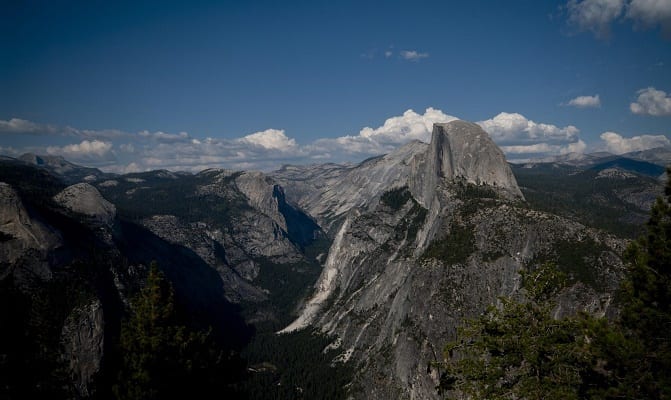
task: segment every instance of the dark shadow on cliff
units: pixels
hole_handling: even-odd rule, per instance
[[[145,228],[127,220],[120,220],[120,231],[115,240],[119,249],[128,259],[129,263],[149,265],[152,261],[156,261],[159,267],[174,287],[177,307],[186,324],[196,329],[206,330],[211,326],[213,335],[221,344],[230,349],[239,350],[247,344],[253,334],[253,328],[247,325],[242,318],[240,307],[227,301],[219,274],[202,260],[196,253],[186,247],[170,243],[157,236]]]

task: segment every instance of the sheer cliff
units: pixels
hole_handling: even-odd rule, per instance
[[[563,293],[557,313],[569,313],[584,310],[596,313],[607,313],[623,266],[619,256],[624,246],[624,242],[570,220],[528,208],[502,153],[479,126],[461,121],[434,125],[431,144],[412,143],[387,156],[367,161],[356,167],[321,169],[294,184],[286,169],[278,172],[287,187],[300,186],[303,190],[295,200],[310,210],[320,210],[318,199],[325,199],[336,207],[314,216],[332,227],[333,243],[314,293],[296,320],[279,333],[315,327],[332,338],[331,347],[341,350],[340,362],[354,364],[356,373],[350,393],[354,398],[438,398],[437,387],[440,372],[433,363],[442,359],[442,344],[453,338],[459,321],[477,315],[501,296],[518,296],[520,270],[534,267],[545,261],[553,260],[572,277],[573,285]],[[336,179],[319,186],[316,177],[322,174],[340,175],[349,182],[359,182],[359,188],[348,197],[337,198],[334,193],[342,192]]]
[[[49,388],[45,384],[68,386],[66,397],[89,397],[108,384],[103,371],[114,371],[114,345],[124,313],[131,312],[129,298],[142,284],[146,265],[155,259],[174,286],[179,309],[197,326],[212,326],[214,333],[240,347],[250,334],[249,323],[267,335],[261,343],[273,352],[273,338],[300,338],[317,329],[329,344],[320,354],[339,354],[333,363],[355,373],[345,389],[352,398],[436,398],[443,344],[454,338],[456,328],[463,319],[477,315],[502,296],[524,297],[519,288],[519,272],[552,260],[570,276],[571,286],[559,295],[557,315],[583,310],[602,315],[613,311],[613,295],[623,269],[620,257],[626,242],[575,221],[572,213],[551,214],[552,209],[538,206],[539,195],[557,188],[532,186],[535,175],[517,174],[526,181],[524,196],[502,152],[479,125],[459,120],[434,126],[430,143],[413,141],[388,154],[350,165],[287,166],[270,174],[212,169],[195,174],[155,171],[117,176],[91,174],[62,160],[50,160],[37,156],[0,163],[0,297],[21,306],[0,315],[10,337],[0,349],[0,384],[18,391],[31,387]],[[580,185],[609,182],[628,202],[650,197],[640,190],[640,178],[608,172],[586,174]],[[286,371],[258,368],[258,382],[277,382]],[[23,361],[42,366],[42,373],[31,378]],[[46,326],[51,339],[37,338],[36,327]],[[35,350],[35,343],[50,351],[49,360]],[[52,374],[52,364],[69,375],[65,378]],[[290,336],[274,336],[275,331],[286,333],[305,332]],[[596,193],[602,203],[610,200]],[[621,187],[623,178],[632,186]],[[625,208],[622,218],[632,215]]]

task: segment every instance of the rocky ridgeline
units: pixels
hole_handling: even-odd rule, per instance
[[[193,176],[162,171],[113,177],[96,175],[98,189],[85,182],[69,186],[53,197],[63,233],[73,220],[96,240],[79,248],[41,218],[32,218],[14,187],[0,182],[0,280],[10,275],[19,283],[27,276],[50,280],[53,264],[63,268],[71,254],[84,254],[87,248],[124,258],[122,251],[170,252],[178,258],[172,267],[182,279],[199,276],[194,282],[220,288],[227,300],[242,304],[266,302],[273,294],[256,284],[263,262],[291,265],[305,260],[304,246],[325,233],[332,241],[314,292],[285,332],[314,327],[331,336],[331,348],[340,350],[339,361],[351,364],[355,373],[350,392],[354,398],[439,398],[435,390],[440,374],[432,362],[442,360],[442,345],[452,339],[462,318],[477,315],[501,296],[519,296],[519,270],[553,259],[574,278],[574,284],[560,295],[557,315],[583,310],[602,314],[610,311],[612,294],[621,273],[624,242],[570,220],[530,209],[502,152],[479,126],[462,120],[434,126],[430,144],[413,141],[391,153],[353,165],[287,166],[273,173],[207,170]],[[103,355],[105,309],[115,309],[100,298],[89,298],[66,312],[61,331],[61,358],[66,362],[77,397],[91,395]],[[103,275],[115,279],[108,286],[126,306],[125,287],[137,279],[129,265],[127,272],[110,267]],[[35,156],[23,160],[32,164],[52,164],[50,168],[85,179],[89,175],[61,160],[48,160]],[[631,203],[647,200],[647,193],[622,193]],[[189,267],[192,259],[213,275]],[[146,247],[133,245],[136,240],[147,240]],[[116,217],[125,207],[127,221]],[[608,171],[599,179],[613,179]]]
[[[299,187],[297,202],[312,210],[324,210],[315,216],[332,228],[333,243],[313,296],[306,303],[300,316],[281,333],[314,326],[334,339],[331,347],[341,349],[340,361],[354,364],[356,372],[351,393],[356,398],[440,398],[436,390],[440,371],[430,365],[442,359],[442,345],[453,338],[462,319],[477,315],[501,296],[519,296],[519,271],[547,260],[557,260],[576,279],[572,287],[562,293],[557,313],[571,313],[581,310],[597,313],[607,313],[622,270],[621,253],[625,243],[566,219],[528,209],[510,168],[500,150],[479,126],[462,121],[434,125],[431,144],[413,142],[388,155],[367,161],[355,167],[319,168],[293,183],[295,172],[288,168],[276,173],[288,188]],[[350,198],[336,199],[336,192],[352,194]],[[335,208],[323,209],[319,200],[325,200]],[[334,175],[349,182],[341,187]],[[331,178],[320,185],[321,175]]]
[[[429,144],[413,141],[386,155],[370,159],[356,166],[346,166],[331,164],[311,166],[287,166],[271,174],[286,190],[288,198],[314,217],[323,229],[330,231],[336,226],[335,222],[353,209],[374,206],[382,194],[390,189],[408,186],[416,200],[426,208],[430,208],[436,194],[436,188],[443,182],[462,180],[479,185],[488,185],[507,198],[519,199],[523,197],[502,152],[478,125],[458,120],[443,124],[434,124],[432,138]]]

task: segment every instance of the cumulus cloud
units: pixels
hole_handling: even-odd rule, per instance
[[[380,126],[375,128],[365,127],[356,135],[349,135],[336,138],[319,139],[304,148],[315,158],[323,159],[327,153],[332,157],[337,159],[339,155],[378,155],[390,152],[399,146],[414,140],[418,140],[426,142],[430,140],[433,124],[448,122],[458,118],[445,114],[440,110],[428,107],[422,115],[410,109],[406,111],[401,115],[389,118]]]
[[[626,138],[619,134],[614,132],[605,132],[600,135],[600,137],[605,143],[606,150],[615,154],[622,154],[630,152],[639,151],[665,146],[670,146],[671,142],[665,135],[643,135]]]
[[[399,144],[414,140],[429,141],[432,129],[434,123],[443,123],[452,121],[458,118],[446,114],[439,110],[430,107],[425,110],[424,114],[419,114],[410,109],[406,111],[400,116],[391,117],[386,120],[382,126],[376,128],[366,127],[361,129],[358,136],[368,140],[373,140],[385,144]]]
[[[429,57],[429,53],[423,52],[419,52],[415,50],[404,50],[399,53],[401,57],[405,60],[416,62]]]
[[[54,127],[50,125],[39,124],[29,121],[17,118],[13,118],[9,120],[0,120],[0,132],[7,134],[25,134],[40,135],[59,134],[60,132]]]
[[[71,144],[63,146],[48,146],[46,149],[47,154],[52,155],[60,155],[71,161],[79,162],[83,161],[96,163],[97,162],[107,162],[114,159],[114,155],[111,151],[113,146],[112,142],[106,142],[98,140],[84,140],[77,144]]]
[[[62,155],[74,162],[97,166],[111,172],[122,172],[162,169],[194,171],[215,167],[235,169],[249,169],[272,170],[284,164],[299,164],[309,162],[358,162],[368,157],[387,153],[412,140],[430,141],[433,124],[449,122],[457,118],[434,108],[428,108],[421,114],[410,109],[399,115],[388,118],[378,126],[366,127],[355,133],[335,138],[322,138],[306,144],[299,144],[281,129],[269,129],[236,138],[195,138],[186,133],[172,134],[145,131],[125,137],[117,143],[105,140],[84,140],[77,144],[44,147],[29,151]],[[501,113],[493,118],[479,123],[491,134],[494,140],[509,154],[551,153],[556,154],[584,150],[584,143],[578,139],[578,129],[571,126],[563,127],[531,121],[519,113]]]
[[[287,137],[284,130],[268,129],[267,130],[251,134],[239,139],[239,142],[249,144],[271,150],[288,151],[296,148],[296,144],[295,140]]]
[[[666,36],[671,34],[671,1],[665,0],[631,0],[627,8],[626,17],[632,19],[636,27],[647,28],[651,28],[659,25]]]
[[[621,15],[625,4],[623,0],[585,0],[581,1],[573,0],[569,0],[566,6],[568,13],[568,23],[580,31],[590,31],[600,38],[607,38],[610,34],[610,24]]]
[[[526,142],[573,142],[578,141],[579,129],[572,125],[564,127],[559,127],[551,124],[537,123],[518,113],[512,113],[502,112],[493,118],[488,120],[478,122],[490,135],[497,143],[505,145],[522,144]]]
[[[594,96],[579,96],[569,101],[567,105],[581,108],[597,108],[601,106],[600,98],[598,94]]]
[[[630,109],[632,113],[636,114],[656,116],[664,116],[671,115],[671,97],[663,91],[655,89],[654,87],[648,87],[648,88],[637,91],[638,97],[636,102],[630,104]]]
[[[612,23],[617,20],[631,20],[636,28],[646,29],[660,26],[665,36],[671,37],[671,2],[667,0],[569,0],[566,5],[568,16],[568,24],[578,31],[591,31],[598,38],[609,38]]]

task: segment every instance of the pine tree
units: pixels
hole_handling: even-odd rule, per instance
[[[175,311],[174,292],[170,283],[159,270],[156,264],[152,262],[145,286],[132,303],[132,315],[122,325],[120,345],[122,364],[118,382],[113,389],[118,399],[149,399],[172,398],[179,396],[195,396],[203,398],[230,393],[229,383],[239,378],[239,373],[244,366],[240,359],[227,354],[212,342],[209,332],[201,332],[191,331],[178,323]]]
[[[444,365],[446,369],[441,387],[448,395],[476,399],[579,399],[583,390],[582,371],[590,361],[584,349],[587,345],[581,320],[574,318],[553,319],[552,311],[555,306],[551,299],[565,285],[566,277],[552,264],[545,264],[534,271],[521,275],[528,300],[523,302],[501,297],[502,306],[498,308],[492,306],[482,316],[469,321],[458,330],[458,340],[446,345],[445,356],[448,361]]]
[[[583,399],[671,399],[671,180],[665,187],[666,199],[660,197],[652,208],[646,236],[631,244],[624,255],[629,267],[619,294],[620,317],[612,321],[583,314],[558,319],[552,318],[553,298],[562,286],[563,275],[550,265],[546,265],[534,272],[522,275],[527,298],[524,303],[503,297],[501,309],[492,307],[480,317],[467,322],[459,329],[457,340],[446,347],[445,373],[440,388],[449,395],[478,399],[539,399],[544,398]],[[667,175],[671,177],[671,169],[667,169]]]
[[[624,301],[620,323],[625,336],[628,340],[637,345],[630,345],[635,351],[611,359],[612,372],[618,376],[622,392],[628,393],[634,389],[649,398],[671,398],[671,181],[667,181],[665,191],[666,199],[660,197],[652,207],[646,235],[630,246],[625,254],[630,266],[624,285]],[[667,176],[671,177],[671,167],[667,171]]]

